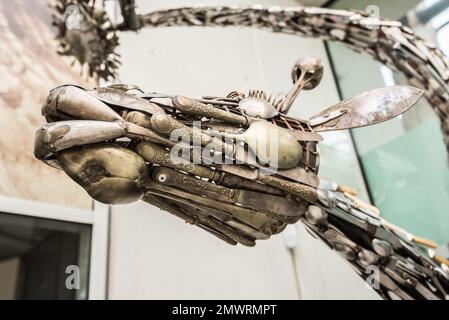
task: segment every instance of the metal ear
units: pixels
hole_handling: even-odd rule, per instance
[[[282,104],[279,109],[280,112],[287,114],[293,103],[296,98],[301,90],[310,90],[315,88],[321,82],[323,75],[323,64],[321,60],[314,57],[307,56],[298,59],[292,69],[292,76],[293,86],[285,96],[285,98]]]
[[[425,91],[409,86],[391,86],[368,91],[357,96],[341,102],[325,110],[310,118],[309,123],[316,132],[348,129],[367,126],[375,124],[389,120],[403,113],[416,104]]]

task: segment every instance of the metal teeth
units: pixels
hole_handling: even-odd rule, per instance
[[[245,99],[245,94],[241,92],[237,91],[233,91],[229,93],[226,98],[233,99],[237,101],[239,101],[243,99],[244,97]]]
[[[285,94],[281,93],[275,94],[271,93],[267,94],[265,91],[261,90],[250,90],[248,94],[248,97],[250,97],[262,99],[268,102],[273,105],[275,109],[279,111],[285,99]]]

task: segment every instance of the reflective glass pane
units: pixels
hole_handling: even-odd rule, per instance
[[[439,243],[449,242],[449,219],[448,215],[449,201],[449,173],[448,158],[437,116],[424,98],[415,107],[393,120],[374,126],[353,130],[353,134],[371,197],[375,205],[380,208],[382,216],[395,223],[420,236],[427,237]],[[329,47],[334,64],[337,79],[344,99],[368,90],[392,84],[406,84],[405,80],[397,74],[387,70],[369,57],[354,52],[338,44],[330,43]],[[381,8],[381,15],[399,19],[405,8],[399,9],[394,1],[371,1]],[[440,29],[441,34],[435,33],[435,39],[428,37],[432,30],[428,28],[422,28],[423,35],[433,42],[447,35],[445,28]],[[349,8],[349,1],[335,1],[336,6]],[[416,3],[411,5],[411,10]]]
[[[87,294],[91,226],[11,214],[0,213],[0,299],[87,299]]]

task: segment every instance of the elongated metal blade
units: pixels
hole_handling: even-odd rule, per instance
[[[309,123],[318,132],[322,131],[341,130],[367,126],[386,121],[395,117],[406,111],[414,105],[415,105],[425,92],[417,88],[409,86],[390,86],[369,91],[339,103],[310,118]]]

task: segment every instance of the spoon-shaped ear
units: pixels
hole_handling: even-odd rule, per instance
[[[309,123],[314,130],[318,132],[336,130],[342,130],[372,125],[389,120],[399,115],[415,105],[422,96],[424,91],[414,87],[408,86],[391,86],[368,91],[357,96],[341,102],[325,110],[310,118]]]

